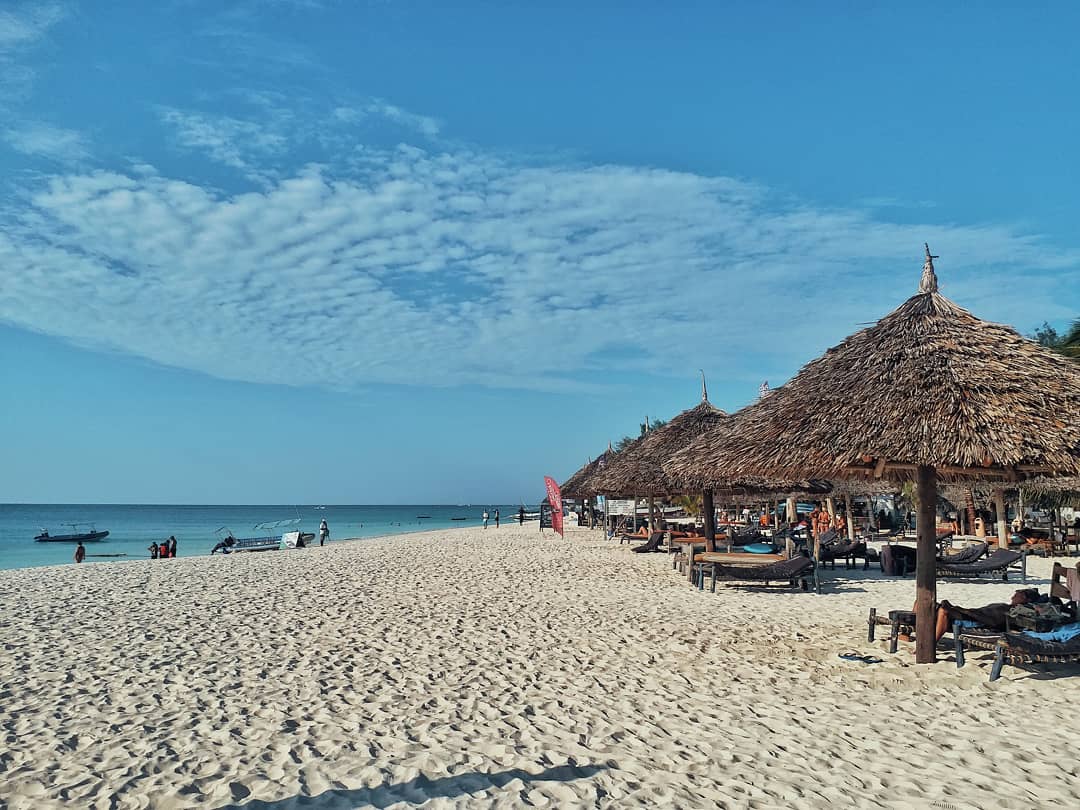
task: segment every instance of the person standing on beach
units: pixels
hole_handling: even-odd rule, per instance
[[[167,541],[163,540],[159,545],[159,559],[168,559],[168,546]]]
[[[326,519],[325,518],[321,520],[319,528],[319,543],[322,547],[329,538],[329,531]]]
[[[494,517],[495,527],[499,529],[500,521],[500,513],[497,507],[494,512]]]
[[[152,542],[148,549],[150,552],[150,558],[155,560],[158,559],[158,546],[156,542]]]
[[[525,518],[525,509],[523,505],[519,509],[518,514],[519,526],[523,526]]]
[[[74,553],[74,563],[81,563],[84,561],[86,554],[85,548],[81,540],[78,541],[76,549]]]
[[[482,514],[483,527],[486,531],[487,526],[488,528],[489,515],[488,511],[486,509]]]
[[[175,536],[170,536],[168,540],[169,554],[170,558],[176,558],[177,554],[177,541]]]

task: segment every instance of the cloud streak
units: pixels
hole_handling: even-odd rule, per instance
[[[1053,317],[1079,280],[1080,255],[1005,225],[894,224],[857,209],[827,209],[777,198],[767,188],[733,179],[621,165],[538,164],[468,148],[352,147],[329,160],[288,172],[276,164],[288,136],[240,121],[165,108],[162,115],[183,145],[259,180],[254,190],[226,193],[153,170],[56,173],[23,192],[26,202],[0,210],[0,321],[73,341],[227,379],[351,389],[374,383],[444,386],[472,384],[555,391],[587,388],[643,374],[686,374],[706,363],[731,378],[779,377],[861,323],[878,317],[916,290],[924,240],[941,253],[942,289],[981,316],[1022,323]]]
[[[62,163],[77,163],[89,157],[89,151],[85,138],[81,133],[41,122],[23,122],[0,132],[4,140],[17,151],[26,155],[45,158]]]
[[[28,95],[36,77],[34,69],[22,63],[22,57],[47,35],[50,29],[68,15],[67,5],[59,3],[35,3],[27,2],[0,9],[0,103],[24,98]]]

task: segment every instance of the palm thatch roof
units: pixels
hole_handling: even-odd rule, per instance
[[[648,432],[618,454],[597,474],[595,483],[599,492],[611,495],[661,495],[678,494],[687,491],[677,487],[672,479],[664,472],[662,464],[676,452],[687,446],[710,427],[726,419],[727,413],[709,403],[703,383],[702,401],[695,407],[682,412],[660,427]]]
[[[1043,474],[1080,475],[1080,365],[1028,340],[1007,326],[983,321],[941,295],[928,248],[919,292],[874,325],[856,333],[808,364],[789,382],[738,413],[673,458],[664,468],[678,481],[705,480],[718,475],[814,476],[822,478],[873,477],[914,478],[917,465],[934,466],[941,478],[1015,480]]]
[[[1045,507],[1056,508],[1080,505],[1080,476],[1054,478],[1042,478],[1025,481],[1022,488],[1025,501],[1029,503],[1037,503]]]
[[[615,453],[610,447],[595,459],[589,461],[567,479],[560,487],[560,492],[564,497],[573,498],[586,498],[598,494],[592,482],[598,472]]]

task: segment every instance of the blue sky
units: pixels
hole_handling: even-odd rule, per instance
[[[702,367],[715,404],[732,411],[752,400],[763,378],[777,385],[824,349],[900,304],[917,286],[924,240],[938,253],[942,292],[978,315],[1030,332],[1045,320],[1060,327],[1080,314],[1078,215],[1076,8],[1057,6],[834,3],[353,3],[312,0],[16,3],[0,0],[0,451],[0,501],[262,503],[510,502],[541,497],[541,475],[564,477],[648,416],[669,417],[697,402]]]

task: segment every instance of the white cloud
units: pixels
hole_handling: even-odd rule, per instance
[[[287,138],[270,123],[242,120],[228,116],[207,114],[164,107],[160,111],[163,122],[171,128],[175,142],[182,147],[204,152],[215,161],[237,169],[248,178],[259,183],[267,183],[274,174],[264,168],[266,158],[281,155],[287,145]]]
[[[22,98],[28,94],[36,77],[36,70],[20,61],[23,55],[47,35],[48,30],[67,16],[67,6],[61,3],[27,2],[0,9],[0,102]],[[0,115],[4,112],[0,107]]]
[[[343,123],[357,123],[373,117],[389,121],[429,138],[434,138],[440,134],[441,124],[437,119],[411,112],[380,99],[373,99],[358,106],[339,106],[333,112],[334,118]]]
[[[0,10],[0,52],[33,43],[43,37],[49,28],[64,18],[68,14],[65,5],[60,3],[28,2]]]
[[[393,150],[362,149],[352,162],[307,167],[247,193],[226,195],[142,167],[128,175],[110,172],[57,174],[28,196],[28,204],[0,212],[7,225],[0,233],[0,321],[228,379],[352,388],[368,383],[473,384],[556,390],[625,381],[635,372],[693,374],[703,364],[727,376],[774,380],[865,322],[876,319],[916,290],[924,240],[940,254],[942,290],[984,317],[1022,324],[1071,315],[1067,293],[1078,288],[1080,256],[1004,225],[899,225],[856,210],[823,209],[777,201],[766,188],[725,178],[626,166],[532,165],[477,151],[430,152],[402,146]],[[251,157],[233,155],[220,130],[184,117],[181,127],[192,144],[248,167]],[[259,148],[272,154],[279,146],[271,139]],[[256,136],[239,126],[236,138]]]
[[[15,150],[28,155],[47,158],[64,163],[77,163],[88,157],[88,148],[84,137],[81,133],[40,122],[22,122],[16,126],[3,130],[0,134]]]

